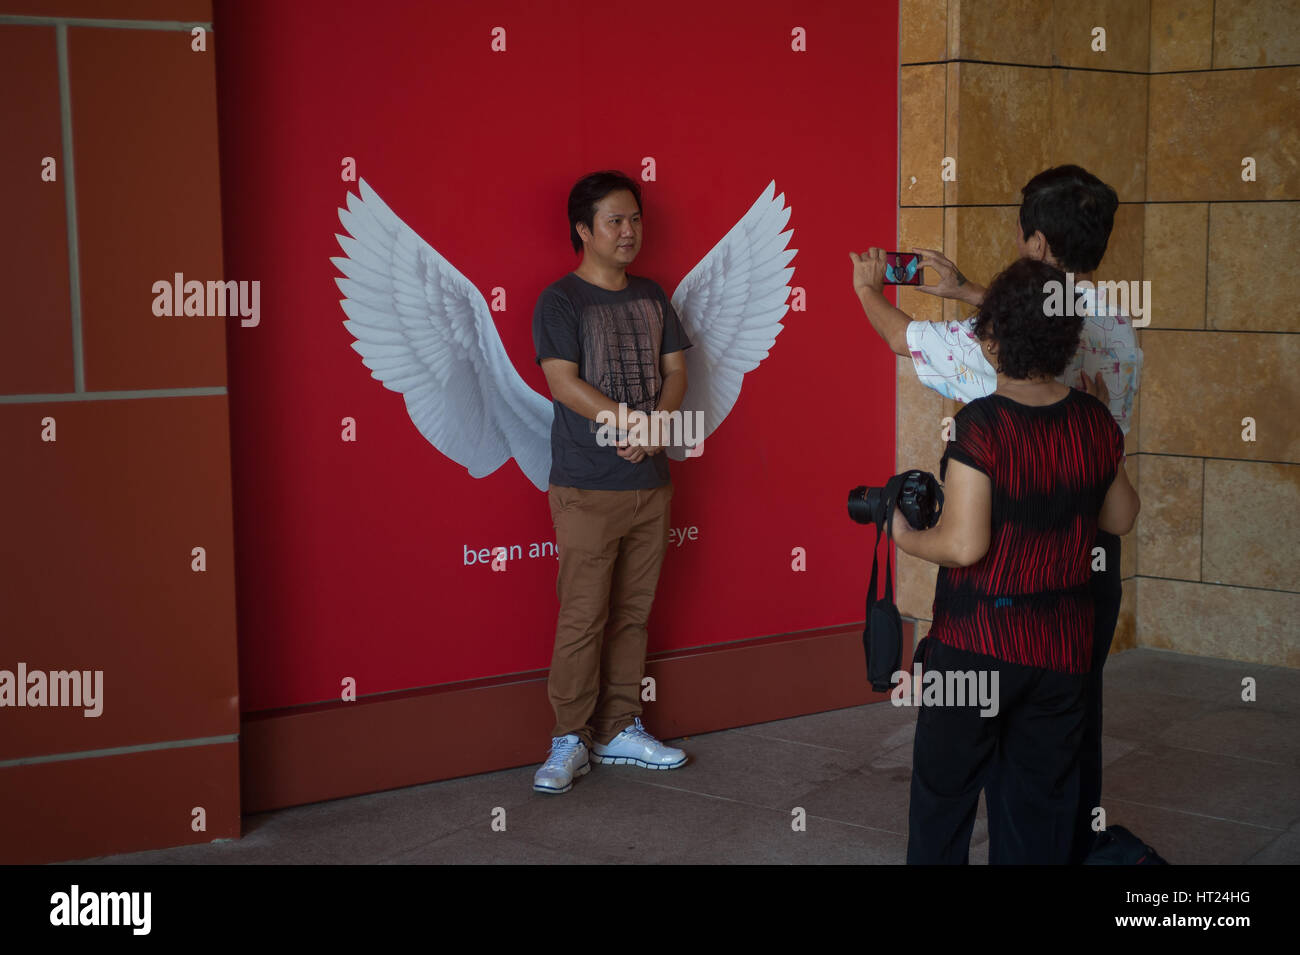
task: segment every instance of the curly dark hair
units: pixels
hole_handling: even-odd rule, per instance
[[[1023,257],[1000,273],[989,286],[974,323],[974,332],[979,339],[996,343],[998,371],[1012,379],[1029,379],[1044,376],[1056,377],[1062,373],[1078,349],[1083,322],[1082,315],[1050,315],[1047,306],[1052,282],[1060,283],[1057,287],[1058,302],[1065,308],[1065,273],[1044,262]]]

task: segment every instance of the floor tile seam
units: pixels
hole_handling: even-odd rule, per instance
[[[851,755],[856,755],[857,751],[840,747],[825,746],[820,744],[810,743],[805,741],[788,739],[783,737],[770,736],[760,733],[747,731],[744,735],[767,740],[787,743],[835,752],[845,753]]]
[[[1276,845],[1287,834],[1285,832],[1269,841],[1244,860],[1240,864],[1244,865],[1259,864],[1278,864],[1276,863],[1255,863],[1255,859]]]
[[[469,832],[474,826],[467,825],[429,841],[421,843],[399,851],[388,854],[367,864],[383,864],[393,858],[423,849],[450,838],[463,832]],[[512,832],[508,826],[504,833],[489,833],[493,835],[515,835],[519,842],[536,849],[548,851],[560,851],[555,847]],[[493,863],[465,863],[469,864],[495,864]],[[570,851],[569,855],[582,855]],[[428,863],[401,863],[405,864],[430,864]]]
[[[1288,829],[1236,819],[1167,806],[1145,803],[1120,797],[1114,797],[1108,798],[1103,796],[1103,805],[1124,804],[1163,811],[1198,818],[1224,822],[1249,828],[1272,832],[1285,833]]]
[[[719,795],[688,790],[648,780],[640,780],[638,784],[720,801],[732,803],[749,808],[787,816],[789,810]],[[896,830],[864,825],[830,817],[806,813],[806,818],[835,823],[860,829],[897,835],[906,835],[906,833]],[[795,808],[797,803],[789,808]]]
[[[1286,768],[1299,768],[1295,762],[1284,762],[1207,750],[1166,742],[1161,739],[1151,739],[1117,736],[1108,732],[1104,732],[1106,737],[1116,741],[1132,743],[1141,748],[1147,745],[1155,745],[1165,749],[1209,755],[1226,759],[1232,759],[1261,765],[1276,766]],[[1134,750],[1124,754],[1116,759],[1116,762],[1134,755],[1138,751]]]

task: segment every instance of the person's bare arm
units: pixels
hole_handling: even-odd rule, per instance
[[[1102,504],[1098,522],[1099,529],[1105,532],[1121,536],[1128,533],[1132,529],[1140,509],[1140,498],[1128,479],[1125,467],[1121,464]]]
[[[912,528],[897,508],[893,516],[893,534],[898,547],[909,554],[945,567],[965,567],[977,563],[987,553],[991,540],[992,487],[989,476],[957,460],[949,459],[944,487],[944,507],[938,524],[922,532]]]
[[[660,397],[655,410],[669,414],[680,409],[687,385],[687,371],[684,349],[660,357],[660,368],[662,379]],[[635,463],[645,456],[657,454],[664,450],[664,445],[651,444],[644,447],[632,447],[633,454],[624,454],[620,448],[620,454]],[[668,437],[663,430],[659,430],[659,437]],[[651,429],[651,435],[655,435],[655,430]]]
[[[552,397],[576,413],[594,421],[598,420],[597,416],[604,410],[617,416],[619,405],[579,377],[579,367],[577,363],[557,358],[547,358],[540,361]]]
[[[936,250],[913,248],[912,252],[920,254],[922,268],[930,268],[939,274],[939,281],[932,285],[922,285],[917,287],[919,291],[945,298],[961,301],[978,308],[982,303],[987,288],[967,279],[952,261]]]
[[[890,303],[883,295],[883,284],[885,269],[885,250],[873,247],[863,254],[849,253],[853,264],[853,287],[872,326],[896,355],[908,357],[910,353],[907,342],[907,326],[913,321],[909,316]]]
[[[687,368],[684,350],[681,350],[660,356],[660,368],[662,379],[660,398],[655,410],[669,413],[679,410],[687,388]]]
[[[604,411],[617,417],[619,405],[579,377],[577,363],[555,358],[546,358],[541,363],[552,397],[580,415],[596,422]],[[678,409],[685,393],[686,383],[686,369],[684,352],[677,352],[661,357],[663,380],[658,410],[671,411]],[[617,454],[632,463],[637,463],[648,454],[659,453],[663,448],[656,446],[642,447],[629,440],[618,443]],[[628,424],[634,426],[640,413],[631,409],[627,414]]]

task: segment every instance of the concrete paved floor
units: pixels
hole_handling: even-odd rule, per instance
[[[80,861],[114,864],[631,863],[903,863],[905,855],[911,752],[916,710],[881,703],[696,736],[679,742],[693,761],[671,773],[598,764],[561,797],[532,792],[532,766],[250,816],[242,839]],[[1142,649],[1113,656],[1105,669],[1104,803],[1110,823],[1130,827],[1173,864],[1300,863],[1300,671]],[[982,802],[972,841],[972,863],[987,862],[987,835]],[[1257,702],[1241,702],[1242,678],[1257,680]],[[796,806],[806,811],[806,831],[791,829]],[[505,832],[491,828],[496,809],[504,809]]]

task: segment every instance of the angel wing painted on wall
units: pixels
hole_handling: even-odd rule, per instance
[[[339,218],[348,235],[336,235],[345,255],[330,259],[346,278],[336,278],[354,348],[374,378],[403,395],[409,415],[420,433],[438,450],[481,479],[512,459],[539,490],[547,489],[553,402],[528,386],[512,365],[495,327],[486,301],[477,288],[400,218],[361,179],[358,196],[350,192]],[[671,299],[694,346],[686,351],[688,385],[681,411],[702,411],[706,440],[736,405],[744,376],[766,358],[782,325],[794,270],[789,264],[798,251],[786,248],[794,232],[784,229],[792,213],[771,183],[730,231],[682,280]],[[683,448],[667,450],[676,461],[686,456]]]

